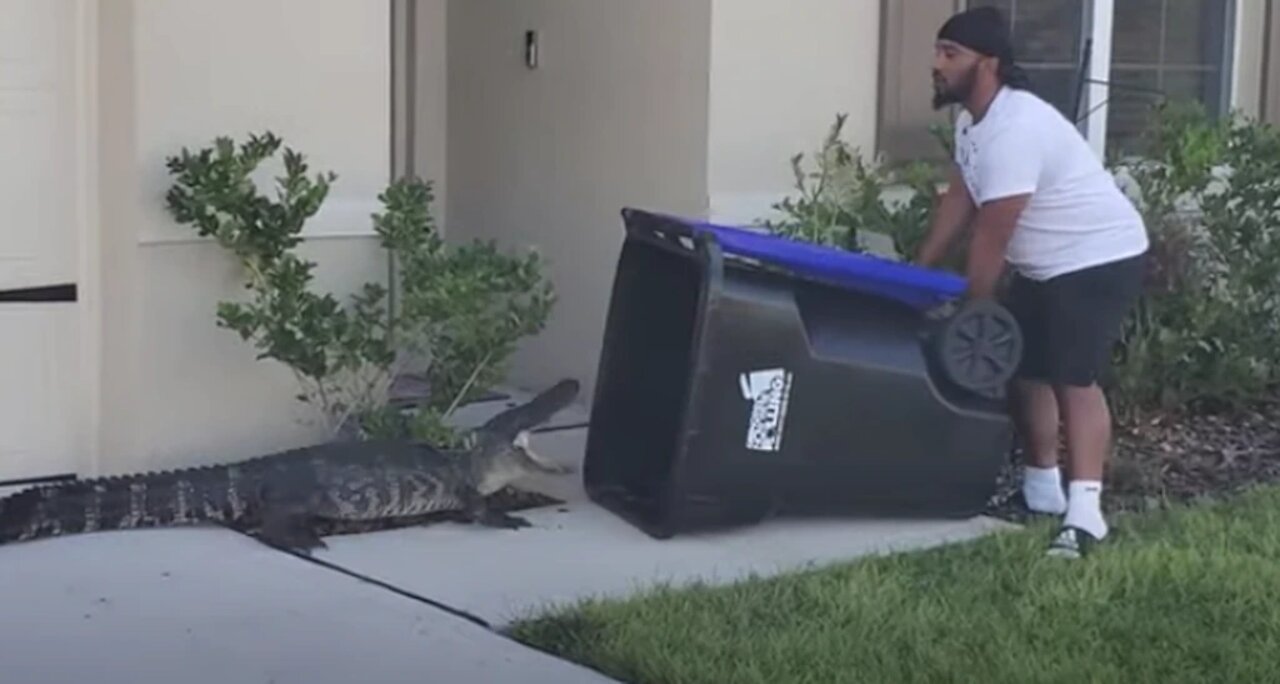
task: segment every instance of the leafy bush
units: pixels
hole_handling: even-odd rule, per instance
[[[442,421],[458,407],[482,396],[506,375],[508,358],[515,352],[519,339],[541,332],[556,300],[550,284],[543,279],[541,258],[533,250],[521,258],[501,254],[495,241],[478,241],[449,247],[438,233],[428,209],[434,198],[429,184],[408,180],[395,183],[380,197],[388,211],[375,217],[375,229],[397,260],[401,299],[395,328],[401,350],[426,360],[431,391],[425,408],[410,427],[414,436],[438,443],[452,442],[458,437]]]
[[[175,182],[165,197],[172,218],[232,252],[244,268],[248,301],[218,303],[217,324],[253,342],[260,359],[274,359],[292,370],[302,389],[298,399],[316,407],[332,434],[353,423],[369,436],[410,435],[452,447],[461,440],[444,422],[452,410],[486,391],[504,375],[506,363],[520,338],[541,331],[555,299],[551,286],[542,279],[542,263],[534,252],[521,259],[501,254],[491,241],[451,247],[439,236],[430,213],[431,184],[414,179],[396,180],[378,197],[385,211],[372,215],[375,231],[398,264],[399,310],[390,310],[387,286],[368,282],[344,305],[331,294],[313,292],[314,264],[295,254],[305,222],[317,213],[337,176],[329,172],[309,177],[304,156],[286,147],[274,201],[260,193],[251,177],[282,148],[281,138],[269,133],[253,136],[238,146],[227,136],[194,153],[185,149],[166,161]],[[424,363],[429,395],[413,417],[406,417],[388,403],[390,386],[414,359]]]
[[[1280,348],[1274,341],[1280,325],[1280,247],[1274,229],[1280,219],[1280,136],[1274,128],[1239,116],[1213,120],[1196,104],[1168,103],[1155,109],[1145,157],[1118,166],[1132,178],[1152,242],[1147,294],[1127,328],[1118,353],[1115,389],[1128,408],[1166,408],[1193,403],[1228,407],[1257,398],[1272,387],[1280,370]]]
[[[1127,179],[1131,195],[1146,220],[1152,243],[1146,291],[1116,348],[1116,366],[1109,385],[1118,410],[1126,414],[1194,405],[1228,407],[1254,399],[1273,388],[1280,374],[1280,346],[1273,342],[1280,330],[1280,243],[1273,228],[1280,222],[1280,133],[1270,126],[1240,117],[1213,119],[1196,105],[1170,101],[1154,109],[1143,156],[1110,162],[1119,182]],[[845,119],[841,114],[824,139],[814,172],[801,169],[802,154],[792,158],[799,194],[776,205],[784,218],[764,223],[773,233],[856,251],[866,251],[858,233],[877,230],[890,236],[899,255],[913,257],[932,217],[939,174],[924,164],[909,165],[901,172],[865,162],[839,135]],[[943,267],[959,271],[963,263],[962,244]],[[949,132],[935,128],[934,135],[949,149]],[[887,199],[894,192],[904,195],[897,203]]]
[[[856,148],[840,138],[848,115],[839,113],[815,156],[816,169],[806,170],[803,166],[805,154],[796,154],[791,161],[798,197],[788,197],[773,206],[783,218],[764,221],[764,227],[774,234],[859,252],[870,251],[871,233],[878,233],[890,239],[896,256],[911,258],[926,234],[943,177],[934,166],[921,162],[909,164],[897,170],[881,162],[867,163]],[[946,132],[939,128],[935,134],[944,139]],[[886,194],[899,194],[896,200]]]

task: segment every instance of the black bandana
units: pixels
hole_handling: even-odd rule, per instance
[[[1011,41],[1001,13],[993,7],[980,7],[953,15],[939,30],[937,38],[952,41],[987,56],[993,56],[1007,62],[1013,62],[1013,53]]]
[[[999,10],[993,7],[978,7],[952,16],[938,32],[937,39],[952,41],[984,55],[998,58],[1000,62],[1000,77],[1005,84],[1019,89],[1030,89],[1031,82],[1026,72],[1016,63],[1012,43],[1003,17]]]

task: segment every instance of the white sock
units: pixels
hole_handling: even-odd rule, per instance
[[[1104,538],[1108,532],[1108,526],[1101,512],[1100,499],[1102,483],[1098,481],[1073,481],[1069,483],[1068,496],[1069,503],[1067,513],[1064,520],[1064,524],[1085,530],[1098,539]]]
[[[1024,466],[1023,493],[1027,506],[1034,511],[1052,514],[1061,514],[1067,511],[1067,501],[1063,491],[1061,473],[1059,467],[1043,468]]]

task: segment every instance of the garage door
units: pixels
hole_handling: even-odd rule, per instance
[[[79,83],[79,0],[0,0],[0,289],[0,482],[80,471],[85,452],[87,392],[97,385],[85,381],[77,286],[80,259],[78,226],[83,217]]]

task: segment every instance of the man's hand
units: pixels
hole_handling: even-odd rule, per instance
[[[1030,198],[1031,194],[1023,194],[991,201],[979,208],[974,221],[974,228],[969,248],[967,268],[968,288],[967,296],[971,299],[994,299],[996,288],[1004,267],[1006,249],[1016,227],[1018,219]]]
[[[950,318],[955,315],[960,308],[961,303],[955,300],[949,300],[924,312],[924,316],[926,320],[937,321],[942,321]]]

